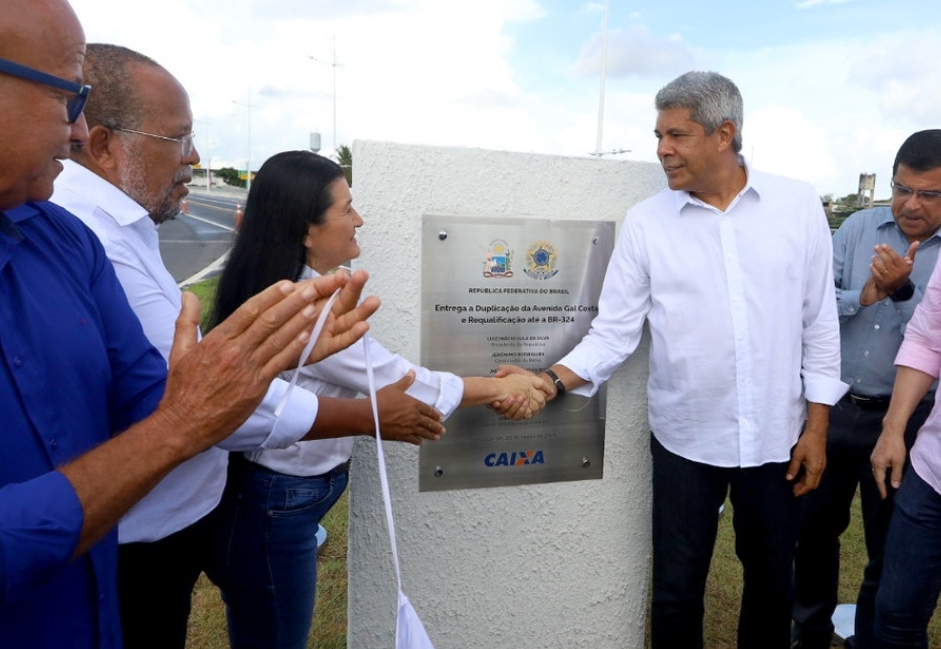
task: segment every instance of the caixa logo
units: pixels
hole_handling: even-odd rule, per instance
[[[534,451],[527,451],[491,453],[484,458],[484,463],[487,467],[514,466],[532,465],[545,463],[542,449]]]

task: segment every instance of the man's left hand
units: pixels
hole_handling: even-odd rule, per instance
[[[795,447],[786,477],[790,482],[801,476],[793,485],[793,494],[798,497],[806,494],[818,487],[826,464],[826,426],[813,425],[809,419]]]

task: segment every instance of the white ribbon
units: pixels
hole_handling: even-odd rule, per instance
[[[401,587],[401,578],[391,501],[379,423],[375,384],[372,365],[369,356],[368,336],[364,336],[364,352],[370,400],[372,405],[379,472],[391,548],[397,583],[397,593],[398,597],[396,631],[396,649],[434,649],[426,631],[421,621]],[[294,389],[302,366],[310,354],[324,326],[326,319],[339,292],[339,288],[330,298],[318,317],[308,342],[302,352],[290,383],[274,412],[278,418],[273,426],[275,430],[281,420],[280,416]]]

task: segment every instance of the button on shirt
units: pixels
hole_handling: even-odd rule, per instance
[[[302,367],[296,385],[324,397],[352,398],[368,392],[364,349],[367,343],[377,389],[402,379],[410,369],[416,372],[415,380],[407,391],[410,396],[435,407],[446,418],[459,406],[463,396],[463,379],[449,373],[429,370],[413,364],[396,354],[391,353],[368,335],[347,348],[336,353],[318,363]],[[322,474],[349,460],[354,444],[353,436],[329,439],[301,441],[282,449],[271,449],[245,454],[248,458],[272,470],[295,476],[313,476]],[[301,278],[306,279],[319,275],[312,269],[305,266]],[[282,373],[282,378],[290,380],[294,371]]]
[[[83,522],[82,508],[69,481],[54,470],[153,412],[163,393],[167,364],[145,338],[96,236],[71,215],[51,203],[30,203],[0,215],[0,498],[0,646],[7,648],[121,648],[116,571],[116,533],[109,533],[82,557],[72,560]]]
[[[806,417],[806,400],[832,406],[847,389],[839,379],[840,354],[829,229],[818,197],[808,184],[747,169],[747,185],[723,213],[683,191],[664,190],[628,211],[607,271],[597,314],[587,335],[560,363],[590,383],[575,391],[591,395],[637,347],[645,319],[651,334],[648,404],[651,431],[666,449],[689,460],[725,467],[747,467],[788,460]]]
[[[895,222],[890,207],[880,207],[857,212],[847,218],[833,236],[834,277],[841,336],[842,378],[856,395],[883,396],[891,394],[896,373],[894,360],[907,325],[921,299],[937,260],[941,239],[937,233],[921,243],[916,253],[910,279],[915,285],[915,293],[909,301],[895,302],[888,298],[865,307],[861,306],[859,300],[862,289],[871,276],[870,266],[876,244],[888,244],[901,256],[906,255],[910,242]]]
[[[161,260],[157,227],[144,209],[112,184],[72,161],[64,161],[64,170],[56,180],[52,200],[77,215],[98,235],[133,308],[140,320],[147,336],[165,358],[169,357],[177,317],[181,307],[181,292]],[[273,383],[261,405],[239,429],[224,441],[176,467],[146,496],[126,514],[119,524],[120,543],[156,541],[193,524],[212,510],[220,501],[226,478],[227,450],[245,451],[250,449],[289,446],[311,429],[317,412],[317,396],[302,390],[295,390],[280,416],[283,421],[276,436],[271,433],[276,419],[274,411],[288,385],[279,380]]]
[[[910,321],[896,359],[896,365],[910,367],[937,378],[941,372],[941,272],[936,264],[925,290],[925,294]],[[941,495],[941,409],[936,405],[918,433],[910,454],[912,466],[919,476]]]

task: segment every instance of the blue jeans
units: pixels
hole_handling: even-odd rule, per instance
[[[232,649],[305,649],[312,622],[316,592],[317,554],[316,532],[323,517],[341,496],[348,482],[348,465],[341,465],[327,474],[311,477],[298,477],[277,473],[234,454],[230,458],[229,478],[219,511],[219,535],[213,551],[212,566],[206,573],[220,589],[225,603],[230,641]]]
[[[927,649],[927,626],[941,593],[941,496],[916,473],[910,464],[895,498],[895,508],[888,532],[881,583],[876,596],[876,613],[874,626],[875,648],[880,649],[912,648]]]
[[[772,463],[750,468],[723,468],[695,462],[669,452],[652,435],[653,479],[653,577],[651,615],[651,636],[653,649],[703,649],[704,592],[717,534],[719,510],[728,492],[732,503],[736,553],[742,564],[744,584],[738,630],[738,649],[789,649],[791,608],[793,599],[793,560],[798,521],[798,499],[793,496],[792,483],[785,479],[788,463]]]

